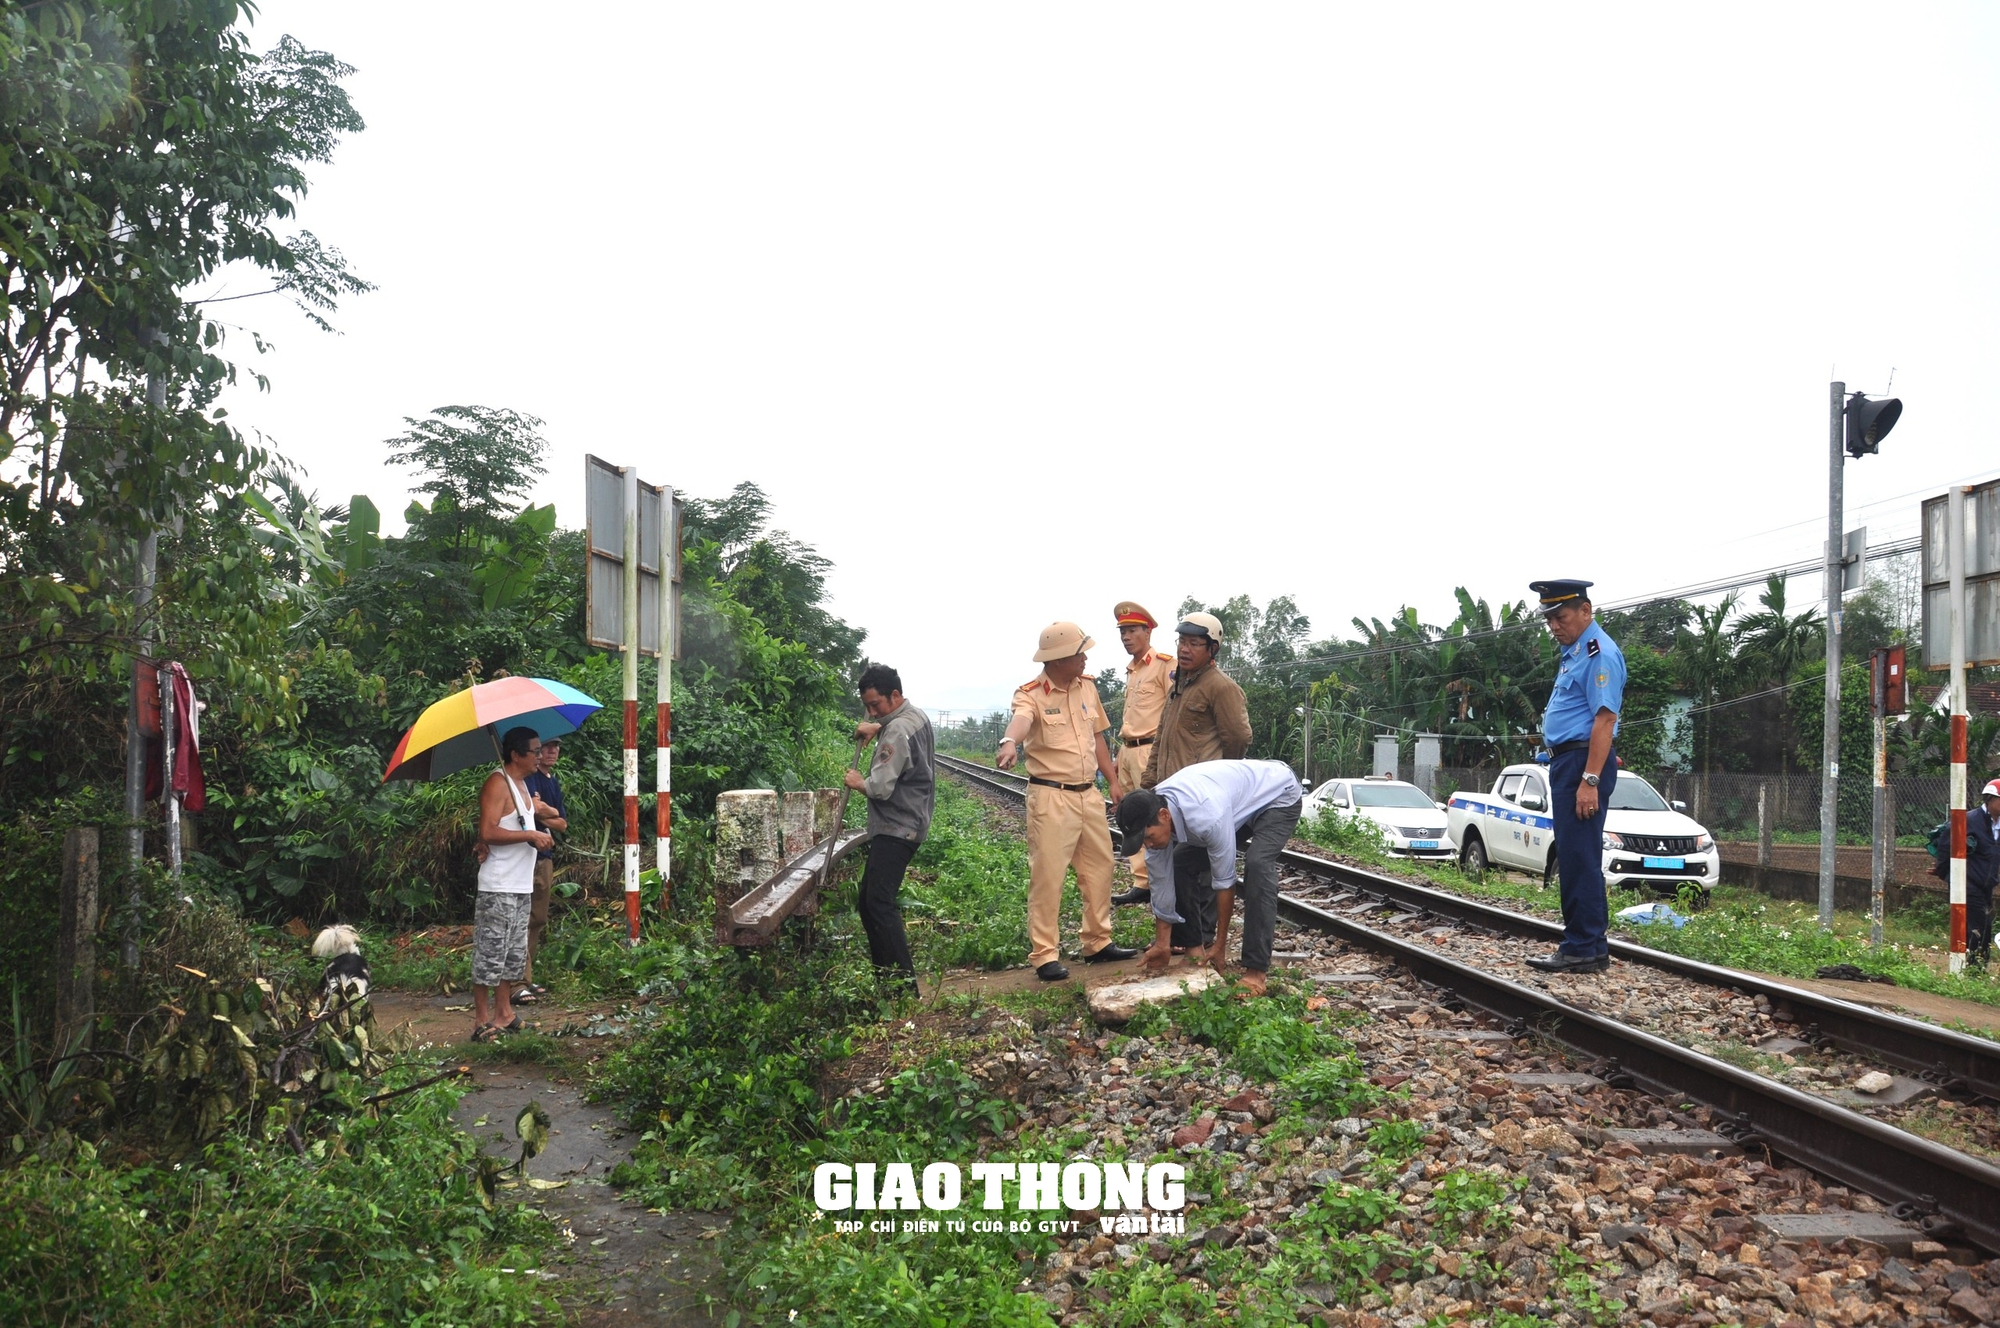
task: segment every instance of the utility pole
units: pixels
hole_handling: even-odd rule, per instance
[[[1837,847],[1839,768],[1839,705],[1842,615],[1849,551],[1844,529],[1843,506],[1844,453],[1857,458],[1879,452],[1880,441],[1893,429],[1902,411],[1901,401],[1890,397],[1873,401],[1858,391],[1849,402],[1843,382],[1835,381],[1829,386],[1829,531],[1823,568],[1826,602],[1826,647],[1819,899],[1819,924],[1823,930],[1832,930]],[[1865,527],[1857,533],[1853,557],[1865,569]]]
[[[158,529],[149,523],[137,547],[133,603],[136,632],[133,673],[128,705],[126,782],[124,808],[127,825],[127,908],[122,931],[121,964],[128,972],[138,970],[144,893],[141,872],[145,852],[144,795],[146,775],[145,738],[140,719],[142,685],[139,665],[150,657],[153,646],[150,617],[157,571]],[[154,411],[165,409],[166,385],[161,372],[147,375],[147,404]],[[146,338],[157,345],[166,338],[152,330]]]
[[[1834,921],[1839,769],[1839,697],[1841,652],[1842,558],[1845,548],[1843,503],[1845,382],[1835,381],[1829,387],[1829,487],[1828,532],[1823,570],[1826,605],[1823,754],[1818,923],[1823,930],[1831,930]]]

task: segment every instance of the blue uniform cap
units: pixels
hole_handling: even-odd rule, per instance
[[[1562,580],[1544,580],[1531,583],[1530,590],[1540,597],[1539,611],[1546,616],[1558,610],[1582,596],[1595,583],[1585,580],[1566,579]]]

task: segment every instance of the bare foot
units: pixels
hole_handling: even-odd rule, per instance
[[[1156,975],[1165,973],[1171,961],[1171,947],[1155,945],[1148,948],[1142,955],[1142,967],[1145,972]]]
[[[1250,998],[1262,997],[1266,995],[1266,973],[1245,969],[1239,972],[1237,980],[1241,989],[1241,995]]]

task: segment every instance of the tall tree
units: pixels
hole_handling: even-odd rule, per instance
[[[448,531],[452,545],[460,547],[500,531],[546,471],[547,442],[541,437],[542,420],[502,408],[451,405],[434,408],[425,419],[406,417],[407,431],[386,441],[391,463],[415,470],[419,476],[411,491],[431,497],[428,517]]]

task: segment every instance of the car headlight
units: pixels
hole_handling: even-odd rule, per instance
[[[1621,850],[1625,847],[1621,836],[1611,832],[1604,832],[1602,838],[1603,847],[1608,850]]]
[[[1697,836],[1696,843],[1696,852],[1706,852],[1711,850],[1716,846],[1713,838],[1707,834]]]

